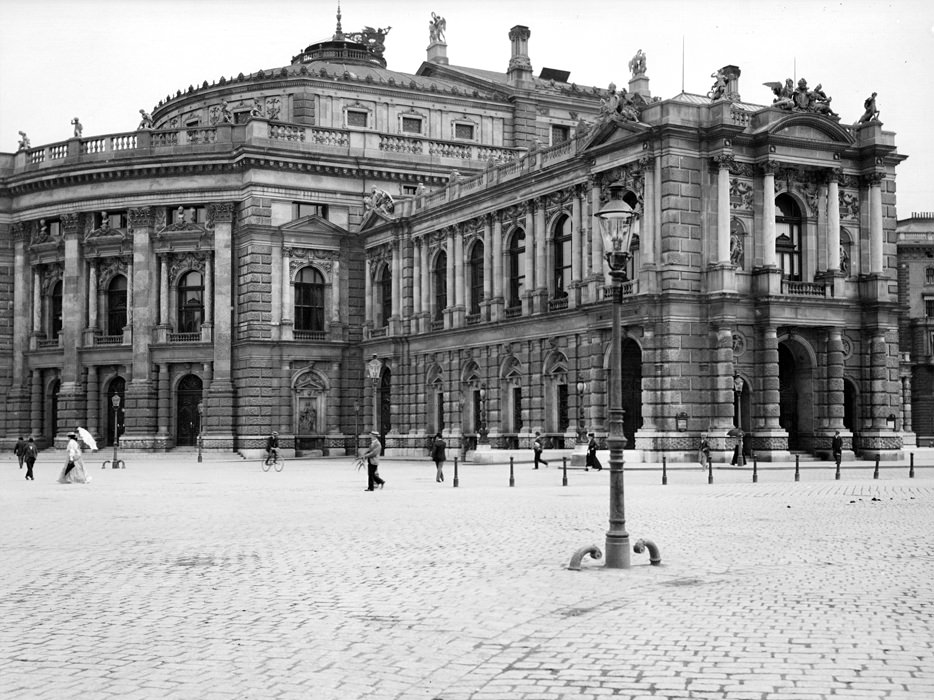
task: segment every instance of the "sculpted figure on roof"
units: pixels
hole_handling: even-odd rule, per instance
[[[432,18],[429,23],[430,41],[432,43],[445,43],[445,38],[444,34],[446,27],[446,22],[445,18],[433,12],[431,12]]]
[[[629,63],[629,68],[631,71],[633,77],[644,75],[646,71],[646,56],[640,47]]]

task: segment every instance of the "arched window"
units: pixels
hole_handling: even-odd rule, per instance
[[[448,304],[447,299],[447,259],[446,252],[440,251],[435,260],[433,279],[434,283],[433,298],[432,320],[439,321],[443,319],[443,313]]]
[[[468,314],[480,314],[480,303],[483,299],[484,274],[483,261],[483,243],[478,241],[473,246],[470,252],[469,265],[469,282],[470,294]]]
[[[180,278],[177,289],[177,310],[178,332],[183,333],[191,333],[200,332],[204,312],[203,275],[198,271],[189,271]]]
[[[299,331],[324,331],[324,293],[325,287],[323,277],[319,271],[312,267],[304,267],[296,274],[294,287],[295,291],[294,328]]]
[[[567,297],[567,286],[572,280],[572,235],[571,220],[567,215],[563,215],[556,221],[553,231],[553,299]]]
[[[925,284],[930,284],[928,285],[934,284],[934,267],[927,267],[925,271]]]
[[[49,333],[48,338],[51,340],[57,339],[59,332],[63,329],[62,310],[62,291],[63,287],[61,279],[53,285],[48,301],[49,307],[48,329]]]
[[[525,266],[525,232],[521,229],[516,229],[510,237],[507,249],[507,273],[508,291],[507,308],[521,307],[521,297],[524,290],[525,280],[524,272]]]
[[[392,278],[390,266],[386,265],[382,268],[378,286],[380,297],[379,302],[379,306],[381,314],[380,323],[382,327],[388,326],[390,318],[392,314]]]
[[[117,275],[110,282],[107,292],[107,323],[106,334],[112,336],[121,335],[127,323],[127,278],[122,275]]]
[[[785,279],[801,281],[801,240],[802,218],[800,209],[792,197],[783,194],[776,198],[776,251],[779,264]]]

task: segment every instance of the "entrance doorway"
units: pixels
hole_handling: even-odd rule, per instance
[[[177,388],[176,417],[176,446],[195,446],[200,429],[200,416],[197,408],[202,399],[202,380],[194,375],[187,375],[180,380]]]
[[[642,427],[642,367],[641,350],[639,346],[634,340],[627,338],[621,343],[621,364],[622,406],[625,411],[623,427],[628,449],[635,449],[635,433]]]

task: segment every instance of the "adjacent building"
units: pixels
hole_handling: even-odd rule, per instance
[[[538,430],[556,447],[570,449],[590,431],[605,437],[610,373],[622,376],[626,436],[633,459],[693,459],[702,433],[723,460],[742,430],[746,449],[764,460],[827,451],[836,429],[867,454],[891,455],[913,439],[900,355],[896,247],[895,168],[903,158],[871,109],[855,126],[842,124],[819,87],[776,83],[774,101],[761,106],[741,99],[738,66],[723,66],[709,95],[651,96],[645,55],[633,56],[627,88],[578,85],[561,69],[531,67],[528,27],[510,29],[511,57],[504,73],[449,65],[440,17],[432,26],[426,60],[412,75],[389,69],[383,54],[388,29],[346,33],[338,30],[277,68],[206,81],[165,97],[133,132],[64,140],[0,155],[0,263],[9,271],[0,302],[14,311],[0,332],[3,437],[31,434],[47,445],[81,423],[108,444],[120,433],[123,447],[165,451],[202,441],[207,450],[258,450],[271,429],[298,452],[351,453],[361,432],[377,428],[389,454],[423,454],[436,431],[464,450],[526,448]],[[622,200],[637,213],[626,233],[627,279],[614,299],[604,260],[604,208]],[[621,366],[609,366],[612,304],[621,304]]]

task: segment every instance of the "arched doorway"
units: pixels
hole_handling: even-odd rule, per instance
[[[106,403],[104,407],[107,417],[105,422],[106,424],[105,445],[110,446],[114,445],[115,439],[115,435],[118,437],[123,434],[125,427],[125,393],[126,383],[124,378],[117,376],[108,385]],[[113,405],[113,398],[115,395],[119,396],[121,402],[118,410],[114,412]],[[115,425],[118,427],[115,434]]]
[[[779,425],[788,433],[788,442],[790,450],[798,449],[799,440],[798,435],[798,416],[797,412],[798,400],[797,391],[795,383],[795,361],[792,353],[785,344],[779,344],[779,376],[780,408]]]
[[[202,399],[202,380],[194,375],[187,375],[179,381],[177,388],[176,415],[176,446],[195,446],[200,429],[200,417],[197,408]]]
[[[844,428],[853,433],[858,433],[859,429],[859,401],[857,389],[855,384],[850,378],[844,378],[844,413],[843,420]]]
[[[621,364],[622,406],[625,411],[624,422],[624,434],[627,441],[626,445],[627,449],[635,449],[635,433],[642,425],[642,371],[641,348],[633,339],[627,338],[621,344]]]
[[[779,425],[787,431],[789,450],[798,450],[809,449],[816,422],[814,391],[813,362],[806,346],[796,338],[792,340],[789,335],[789,339],[779,343],[779,380],[780,406]]]

